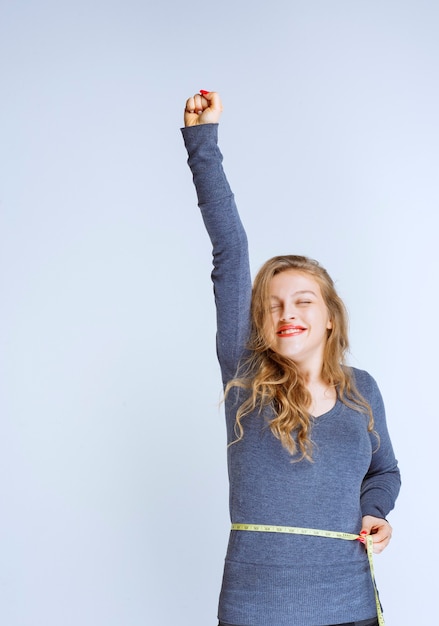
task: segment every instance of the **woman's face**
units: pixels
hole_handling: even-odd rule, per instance
[[[269,291],[270,305],[270,313],[267,320],[266,335],[271,349],[281,355],[294,361],[302,368],[309,370],[315,367],[320,371],[323,361],[324,348],[327,340],[328,331],[332,326],[327,307],[323,299],[319,283],[309,274],[299,270],[292,269],[283,271],[272,278]]]

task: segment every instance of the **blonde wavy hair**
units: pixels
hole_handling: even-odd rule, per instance
[[[348,335],[348,318],[345,305],[337,293],[333,281],[325,269],[316,261],[305,256],[287,255],[270,258],[260,269],[253,284],[251,311],[251,332],[248,346],[250,355],[240,367],[236,377],[226,385],[226,397],[232,388],[239,388],[247,391],[247,397],[237,409],[235,428],[236,439],[232,443],[238,442],[244,435],[243,418],[255,410],[271,405],[276,416],[268,423],[273,434],[298,462],[305,458],[312,461],[311,418],[309,411],[311,404],[311,395],[306,386],[306,382],[295,362],[273,351],[269,346],[265,330],[270,312],[270,284],[273,277],[282,272],[293,269],[311,276],[318,283],[333,326],[328,330],[323,359],[322,377],[325,382],[336,389],[337,396],[343,403],[369,416],[368,430],[373,432],[373,417],[370,405],[357,390],[352,374],[345,364],[346,354],[349,348]]]

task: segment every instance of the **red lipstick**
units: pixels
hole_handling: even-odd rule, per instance
[[[305,327],[289,324],[285,325],[283,325],[279,327],[276,334],[280,337],[290,337],[295,336],[300,333],[305,331],[306,329]]]

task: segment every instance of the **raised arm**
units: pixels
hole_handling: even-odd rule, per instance
[[[238,364],[243,355],[248,338],[251,291],[251,284],[248,255],[247,238],[238,213],[234,198],[222,166],[222,155],[217,144],[218,134],[218,123],[223,108],[218,93],[211,92],[204,95],[197,94],[187,100],[185,111],[185,126],[182,130],[186,148],[189,156],[188,163],[191,170],[203,219],[213,247],[213,269],[212,274],[217,312],[217,351],[224,384],[235,375]]]

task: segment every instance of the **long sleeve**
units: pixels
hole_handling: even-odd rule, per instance
[[[361,507],[363,515],[371,515],[376,517],[385,518],[394,507],[401,485],[400,473],[389,435],[386,421],[384,405],[381,394],[375,381],[372,377],[368,376],[368,385],[370,389],[368,395],[374,417],[374,427],[379,437],[379,441],[371,432],[371,443],[374,450],[369,469],[363,481],[361,492]]]
[[[188,154],[188,164],[191,169],[202,216],[213,247],[213,268],[212,275],[217,313],[217,352],[224,384],[234,376],[240,361],[245,351],[248,338],[251,294],[251,283],[248,254],[247,238],[239,216],[234,198],[222,166],[222,155],[218,146],[218,124],[207,124],[181,129]]]

